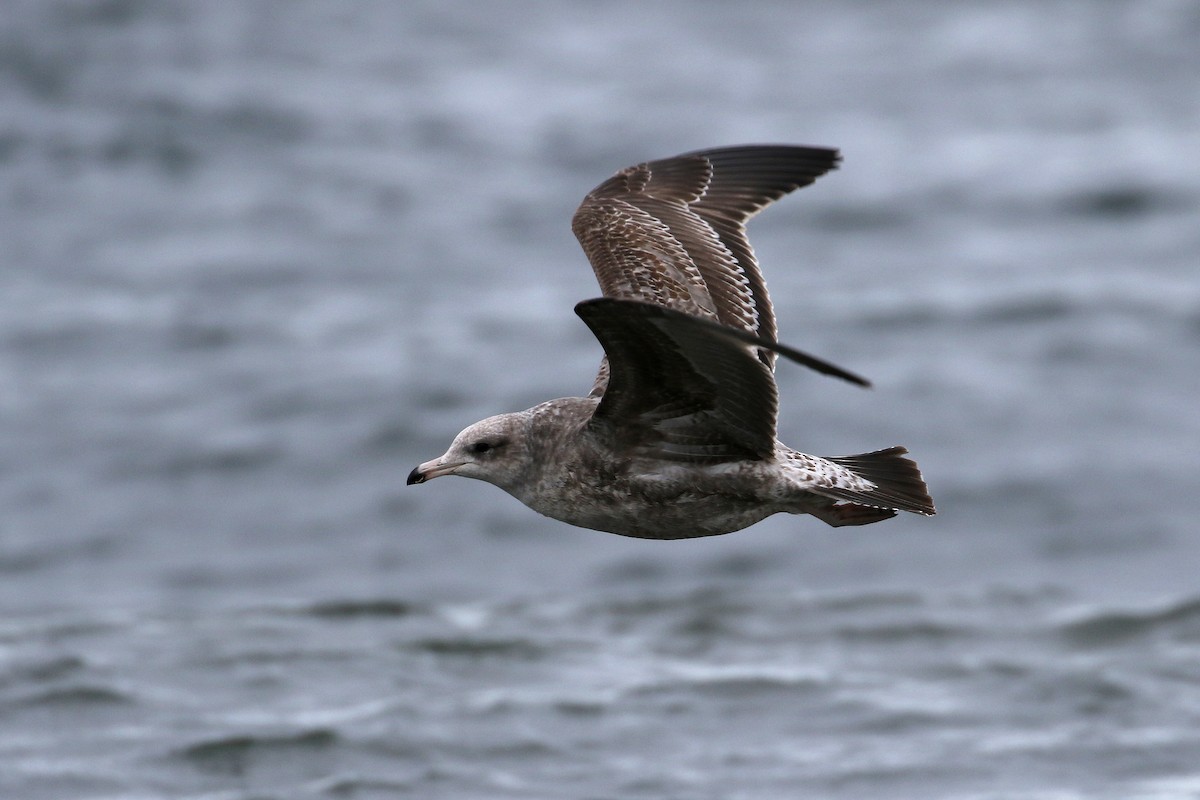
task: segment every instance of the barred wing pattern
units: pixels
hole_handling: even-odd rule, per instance
[[[840,158],[836,149],[785,145],[749,145],[704,150],[644,163],[622,170],[589,193],[573,216],[572,228],[593,267],[604,296],[646,302],[717,321],[769,341],[777,340],[776,324],[767,289],[745,229],[746,222],[768,204],[837,167]],[[606,378],[603,368],[592,394],[601,395]],[[760,350],[760,357],[771,367],[774,360],[770,351]]]

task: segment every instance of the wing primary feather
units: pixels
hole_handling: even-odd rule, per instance
[[[741,338],[749,344],[755,344],[760,347],[764,347],[785,357],[794,362],[810,368],[820,373],[841,379],[864,388],[871,388],[871,382],[865,378],[829,362],[778,342],[771,342],[746,334],[739,330],[725,327],[737,337]]]
[[[580,314],[580,309],[592,306],[613,305],[641,306],[643,315],[665,317],[682,317],[694,324],[740,341],[745,344],[767,349],[820,373],[834,377],[865,388],[873,386],[868,379],[820,358],[778,342],[764,339],[748,332],[706,319],[693,316],[661,306],[635,301],[612,298],[596,298],[582,301],[576,305],[576,313],[587,318],[584,314]]]

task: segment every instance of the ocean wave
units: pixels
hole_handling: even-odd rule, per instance
[[[0,688],[12,684],[18,684],[26,681],[37,683],[58,680],[76,674],[85,668],[86,663],[82,658],[72,655],[65,655],[24,663],[20,662],[5,664],[0,674]]]
[[[1152,213],[1184,211],[1196,206],[1196,199],[1182,192],[1162,187],[1137,184],[1112,184],[1095,188],[1079,190],[1063,198],[1059,207],[1061,212],[1068,215],[1106,219],[1119,219],[1137,217]]]
[[[544,656],[547,652],[546,648],[534,640],[526,638],[479,638],[468,636],[458,637],[449,636],[418,639],[404,644],[404,649],[426,653],[445,658],[485,659],[494,658],[529,660]]]
[[[681,691],[709,696],[745,697],[767,693],[816,690],[829,686],[833,679],[829,673],[819,668],[803,668],[755,664],[718,665],[677,663],[655,676],[643,679],[627,688],[626,693],[635,696],[670,694]]]
[[[1190,598],[1155,609],[1139,610],[1104,610],[1087,612],[1079,618],[1061,624],[1059,631],[1071,644],[1092,647],[1120,644],[1150,635],[1162,633],[1191,639],[1200,638],[1200,598]]]
[[[137,704],[136,698],[130,694],[109,686],[97,685],[80,685],[50,688],[26,694],[3,703],[0,707],[32,709],[45,709],[50,708],[80,710],[91,707],[132,706]]]
[[[321,728],[292,734],[245,734],[225,736],[202,740],[182,748],[175,753],[177,757],[189,763],[202,771],[226,774],[243,774],[257,762],[274,758],[287,758],[290,762],[305,755],[329,751],[341,743],[341,737],[333,730]]]
[[[301,613],[322,619],[394,618],[406,617],[418,612],[418,607],[411,603],[393,599],[381,598],[379,599],[347,600],[330,600],[314,603],[301,609]]]
[[[944,640],[969,637],[978,633],[975,629],[966,625],[938,622],[930,620],[903,620],[875,623],[857,623],[841,626],[834,629],[833,634],[844,640],[862,642],[893,642],[917,640]]]

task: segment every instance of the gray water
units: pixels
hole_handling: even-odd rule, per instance
[[[0,13],[0,798],[1039,798],[1200,798],[1200,412],[1200,6],[1190,2],[639,3],[4,1]],[[568,224],[582,194],[620,166],[705,146],[774,141],[841,146],[844,168],[772,208],[751,225],[786,341],[873,378],[870,393],[781,364],[782,439],[807,452],[840,454],[905,443],[921,463],[941,513],[848,530],[783,515],[727,537],[677,542],[634,541],[550,522],[488,485],[451,479],[405,488],[404,476],[478,417],[588,390],[600,350],[570,307],[598,290]]]

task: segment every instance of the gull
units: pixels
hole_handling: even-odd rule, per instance
[[[553,399],[525,410],[488,417],[459,432],[444,455],[416,466],[407,478],[409,486],[451,474],[492,483],[543,515],[581,527],[646,539],[683,539],[734,532],[776,513],[808,514],[832,526],[864,525],[891,518],[901,511],[930,516],[936,511],[918,467],[899,446],[856,455],[823,457],[798,452],[777,440],[778,391],[774,371],[777,355],[857,385],[870,386],[864,377],[778,342],[775,316],[761,271],[746,234],[746,222],[769,204],[839,166],[837,149],[787,145],[744,145],[696,151],[623,169],[591,191],[576,211],[571,225],[595,273],[604,296],[579,302],[574,308],[605,351],[599,373],[588,396]]]

